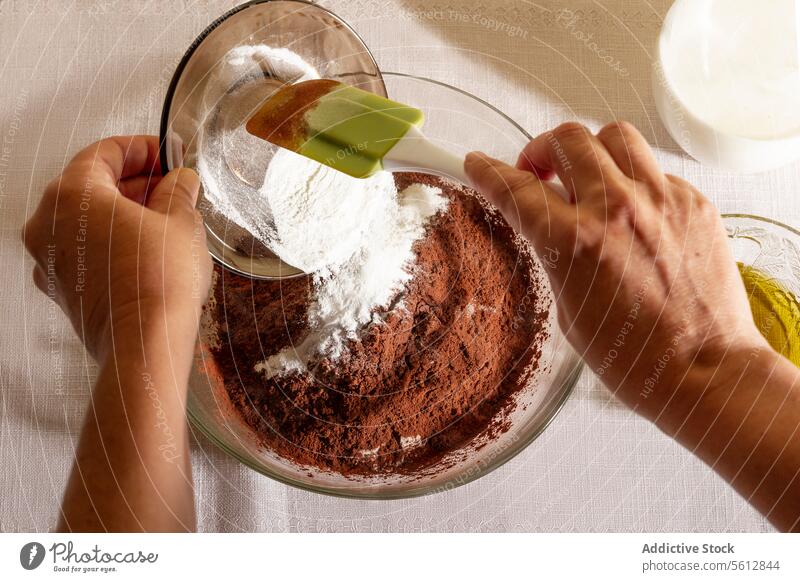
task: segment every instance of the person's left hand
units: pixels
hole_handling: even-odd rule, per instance
[[[179,322],[182,330],[194,325],[209,291],[211,267],[202,221],[195,209],[200,184],[198,176],[189,169],[174,170],[162,179],[158,156],[158,139],[153,136],[110,137],[89,146],[76,155],[59,176],[47,186],[38,208],[23,229],[24,243],[36,262],[33,276],[37,287],[57,302],[69,317],[76,331],[94,357],[101,361],[110,349],[111,333],[143,333],[143,325],[153,320]]]

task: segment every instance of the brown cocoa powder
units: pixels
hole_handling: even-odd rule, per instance
[[[402,305],[379,314],[383,323],[369,325],[341,358],[332,362],[323,358],[311,364],[308,372],[268,378],[254,371],[254,365],[288,346],[301,342],[307,330],[306,311],[312,289],[309,277],[271,282],[250,280],[222,270],[218,271],[213,317],[219,326],[219,342],[212,352],[234,407],[267,447],[298,464],[350,475],[385,473],[410,474],[430,466],[479,437],[489,438],[508,429],[504,419],[517,393],[535,369],[546,332],[547,313],[541,302],[545,291],[529,253],[517,240],[511,228],[474,194],[427,175],[399,174],[396,178],[400,189],[416,181],[440,187],[450,200],[449,209],[432,220],[425,237],[417,243],[414,277],[400,297]],[[525,318],[518,317],[521,304],[527,305]]]

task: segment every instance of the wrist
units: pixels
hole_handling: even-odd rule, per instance
[[[720,416],[732,399],[742,398],[742,392],[751,386],[755,377],[760,375],[762,370],[774,367],[781,356],[775,352],[760,335],[751,340],[720,350],[700,353],[687,365],[685,373],[679,378],[674,379],[674,392],[654,421],[663,432],[689,446],[694,446],[701,437]]]
[[[753,325],[753,329],[730,329],[727,335],[693,337],[691,341],[654,342],[645,346],[640,354],[635,374],[629,374],[622,391],[626,401],[637,413],[651,421],[667,434],[674,437],[676,432],[690,414],[708,399],[710,394],[731,383],[746,362],[764,351],[773,351]]]
[[[125,307],[113,310],[110,316],[102,346],[98,351],[97,358],[101,365],[106,364],[112,359],[118,367],[122,363],[142,362],[148,364],[157,362],[166,357],[173,363],[189,360],[194,351],[198,330],[200,310],[192,306],[179,308],[143,301]]]

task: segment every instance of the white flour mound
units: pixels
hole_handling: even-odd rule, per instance
[[[396,191],[392,174],[383,172],[367,179],[356,179],[287,150],[279,150],[271,161],[260,194],[264,203],[271,208],[274,216],[275,238],[271,248],[283,261],[308,273],[316,273],[345,262],[361,248],[376,216],[392,212]]]
[[[274,208],[285,207],[287,212],[276,212],[278,237],[286,252],[280,256],[291,264],[314,265],[313,290],[308,316],[311,331],[301,344],[287,348],[257,365],[256,370],[271,376],[292,371],[304,371],[309,360],[318,354],[335,359],[341,355],[348,341],[357,338],[359,329],[373,321],[375,310],[389,307],[412,276],[411,270],[415,257],[412,245],[423,236],[427,221],[446,207],[447,201],[438,189],[416,183],[398,194],[391,175],[383,172],[367,180],[357,180],[288,152],[281,152],[282,158],[272,179],[268,173],[262,193]]]

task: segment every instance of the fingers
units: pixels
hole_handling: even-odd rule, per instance
[[[103,185],[116,187],[120,180],[143,174],[147,175],[154,174],[159,176],[161,172],[159,160],[158,138],[154,136],[117,136],[104,139],[89,146],[80,151],[71,161],[65,170],[72,168],[80,168],[88,175],[98,181]]]
[[[483,154],[475,152],[468,155],[465,162],[465,170],[476,189],[497,207],[510,225],[537,246],[550,238],[552,225],[557,232],[561,230],[561,226],[572,219],[568,206],[558,193],[531,173],[517,169]]]
[[[554,130],[541,135],[533,140],[523,149],[519,166],[536,168],[540,174],[555,173],[560,179],[564,186],[576,200],[585,199],[590,196],[605,196],[604,185],[612,180],[627,179],[603,143],[584,126],[576,123],[565,123]]]
[[[619,121],[607,125],[598,133],[598,137],[623,173],[631,179],[651,183],[663,180],[663,175],[650,146],[640,132],[631,124],[623,121]]]
[[[124,197],[139,204],[144,204],[147,197],[155,188],[162,178],[160,175],[139,175],[121,180],[117,187]]]
[[[554,171],[550,170],[545,170],[535,166],[532,162],[526,155],[524,151],[519,155],[515,168],[525,171],[533,173],[541,180],[546,181],[551,181],[555,179],[556,175]]]
[[[188,213],[193,216],[196,203],[199,195],[200,181],[198,176],[193,170],[186,168],[180,168],[170,172],[160,181],[147,198],[145,205],[149,208],[163,214]]]

